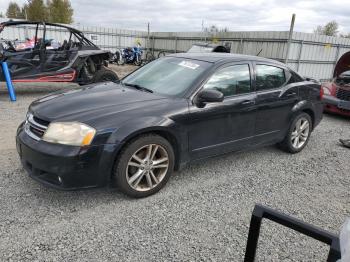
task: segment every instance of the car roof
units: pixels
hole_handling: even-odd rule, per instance
[[[25,25],[41,25],[39,24],[43,25],[44,23],[44,22],[38,21],[29,21],[23,20],[17,21],[10,20],[0,23],[0,25],[4,26],[8,26]],[[74,28],[64,25],[60,24],[52,23],[45,22],[45,23],[45,25],[50,26],[60,27],[65,28],[69,30],[78,33],[82,34],[81,33],[80,31]]]
[[[207,53],[180,53],[168,55],[168,56],[184,58],[190,59],[199,60],[212,63],[217,63],[225,61],[225,62],[248,61],[253,61],[264,62],[273,63],[277,65],[283,66],[285,67],[286,65],[278,61],[266,58],[255,56],[246,55],[230,53],[221,53],[209,52]]]

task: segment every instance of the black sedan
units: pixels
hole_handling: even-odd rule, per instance
[[[132,197],[144,197],[155,193],[165,185],[174,170],[179,169],[189,162],[234,151],[275,144],[287,152],[296,153],[302,150],[307,144],[312,131],[322,119],[322,91],[320,85],[305,80],[282,63],[258,57],[228,54],[192,54],[187,53],[167,56],[150,63],[127,76],[118,83],[97,84],[74,90],[52,94],[35,101],[30,105],[25,122],[20,125],[17,132],[17,149],[24,167],[32,178],[50,186],[63,189],[73,189],[106,186],[110,184],[118,186],[121,191]]]

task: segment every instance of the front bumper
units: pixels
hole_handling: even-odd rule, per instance
[[[118,146],[114,144],[109,144],[96,146],[82,147],[71,146],[48,143],[44,141],[37,141],[28,136],[24,131],[21,125],[18,129],[16,139],[16,146],[23,166],[31,178],[45,185],[59,189],[68,190],[106,186],[109,182],[115,155]]]
[[[344,103],[349,103],[350,105],[350,102],[348,101],[341,100],[336,97],[328,95],[324,95],[323,100],[324,105],[325,103],[324,109],[327,113],[328,112],[334,113],[346,116],[350,116],[350,107],[348,108],[344,106]]]

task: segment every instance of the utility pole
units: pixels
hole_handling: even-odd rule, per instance
[[[150,24],[148,21],[147,28],[147,46],[149,52],[150,50],[150,45],[151,47],[150,42]]]
[[[290,47],[293,33],[295,20],[296,15],[294,14],[293,13],[291,22],[290,26],[289,35],[287,43],[287,50],[285,60],[285,64],[287,64],[289,55]]]

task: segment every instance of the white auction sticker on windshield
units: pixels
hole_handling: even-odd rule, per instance
[[[182,62],[178,64],[181,66],[182,66],[192,69],[197,69],[200,65],[187,61],[182,61]]]

